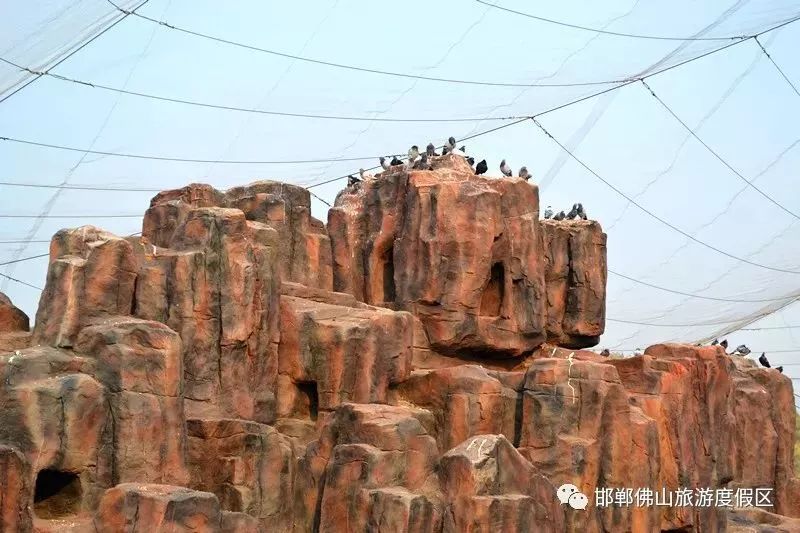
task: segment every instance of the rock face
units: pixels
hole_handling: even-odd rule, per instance
[[[4,294],[0,292],[0,353],[25,348],[30,344],[29,319],[25,313],[13,305],[9,298]]]
[[[538,189],[521,180],[475,177],[458,156],[434,158],[434,171],[390,172],[343,191],[330,213],[329,230],[310,217],[308,191],[274,182],[261,182],[224,192],[200,184],[156,195],[145,217],[142,238],[122,239],[92,227],[60,231],[53,240],[49,272],[31,341],[26,323],[8,300],[0,303],[0,439],[0,532],[411,532],[417,533],[510,532],[798,531],[800,484],[792,463],[795,416],[791,381],[780,373],[725,354],[720,348],[658,343],[636,358],[612,359],[578,348],[594,345],[605,327],[605,235],[595,221],[538,221]],[[626,502],[626,491],[747,490],[772,488],[765,507],[729,509],[724,505],[638,505]],[[571,507],[579,498],[565,484],[586,496],[585,509]]]
[[[369,181],[340,195],[329,213],[329,227],[333,248],[335,290],[353,294],[361,301],[374,305],[392,305],[412,312],[422,321],[432,346],[441,351],[506,356],[518,356],[531,351],[543,342],[546,334],[545,263],[542,253],[542,233],[538,218],[538,190],[521,179],[500,180],[476,177],[464,160],[456,156],[446,156],[437,171],[397,172]]]

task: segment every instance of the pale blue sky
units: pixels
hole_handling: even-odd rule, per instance
[[[625,38],[566,28],[526,18],[472,1],[394,3],[338,0],[298,2],[151,0],[140,12],[181,27],[272,50],[355,66],[433,77],[521,84],[540,83],[569,84],[625,79],[656,65],[668,66],[727,44],[725,40],[684,42]],[[534,114],[608,87],[498,87],[406,79],[310,64],[201,39],[130,16],[53,71],[73,78],[162,96],[259,109],[378,118],[440,118],[497,117]],[[45,77],[0,104],[0,136],[100,150],[203,159],[282,160],[376,156],[489,129],[503,122],[416,123],[358,122],[279,117],[200,108],[127,96]],[[619,90],[543,116],[540,122],[599,174],[632,197],[659,176],[637,201],[664,219],[710,244],[764,265],[800,272],[800,223],[749,188],[729,203],[745,184],[691,138],[683,144],[686,133],[638,82]],[[567,157],[529,121],[467,142],[469,153],[488,160],[492,173],[503,156],[516,168],[525,164],[543,184],[541,206],[565,207],[578,200],[609,230],[609,265],[614,271],[679,291],[740,299],[774,299],[800,289],[800,276],[742,264],[692,242],[641,212]],[[699,134],[745,177],[751,180],[800,137],[800,100],[751,40],[647,80],[660,97],[693,128],[718,105],[699,130]],[[0,182],[94,184],[161,189],[201,180],[222,188],[266,177],[306,185],[349,173],[374,162],[285,165],[221,165],[138,160],[92,155],[0,142]],[[497,4],[536,15],[616,32],[685,37],[718,22],[703,38],[750,34],[800,13],[797,2],[732,0],[649,3],[633,0],[602,2],[533,2],[497,0]],[[80,38],[90,21],[113,20],[114,10],[105,0],[11,1],[0,7],[0,57],[37,68],[55,50]],[[609,318],[667,324],[732,321],[760,310],[766,303],[693,300],[609,276]],[[107,193],[65,190],[53,202],[51,214],[99,215],[87,220],[46,219],[33,238],[46,241],[58,228],[91,223],[122,234],[139,230],[140,219],[102,219],[99,214],[142,214],[152,194],[147,192]],[[794,213],[800,213],[800,148],[791,149],[755,183]],[[610,322],[602,345],[635,348],[662,339],[702,337],[725,326],[693,328],[646,327]],[[760,38],[790,79],[800,84],[800,21]],[[0,215],[41,213],[55,190],[0,186]],[[0,267],[1,272],[40,286],[44,283],[46,259]],[[2,279],[0,287],[33,316],[38,292]],[[0,218],[0,241],[25,238],[35,220]],[[27,245],[0,244],[0,262],[47,252],[46,242]],[[772,349],[800,347],[800,328],[794,338],[773,336],[761,341]],[[0,92],[20,78],[14,68],[0,64]],[[313,189],[331,203],[342,182]],[[326,221],[325,205],[313,200],[314,215]],[[800,310],[791,317],[800,325]]]

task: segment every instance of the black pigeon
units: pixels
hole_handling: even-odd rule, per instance
[[[783,373],[783,366],[779,366],[775,368],[775,369],[781,373]]]
[[[403,165],[403,162],[395,156],[394,156],[390,164],[393,166]]]
[[[727,350],[728,346],[728,342],[727,339],[723,339],[719,344],[721,346],[725,349]]]
[[[759,363],[763,366],[767,368],[771,368],[768,360],[764,352],[763,351],[761,355],[759,358]]]
[[[426,148],[426,155],[429,157],[435,156],[439,155],[435,152],[435,146],[431,143],[429,143]]]
[[[466,160],[470,166],[474,166],[475,162],[474,158],[470,156],[471,157],[467,157]]]
[[[452,150],[449,150],[447,146],[444,146],[442,149],[442,154],[443,156],[448,154]]]
[[[566,217],[566,216],[563,210],[562,210],[553,217],[553,220],[560,221],[564,220]]]
[[[465,149],[465,145],[463,145],[459,148],[459,152],[460,151],[465,154],[466,150]]]
[[[610,352],[609,349],[603,349],[600,354],[600,355],[604,357],[608,357],[610,356]]]
[[[361,180],[352,175],[348,176],[348,187],[353,186],[356,184],[361,182]]]
[[[714,340],[711,344],[711,346],[715,346],[719,344],[719,340],[718,339],[714,339]]]
[[[476,175],[481,175],[487,172],[488,170],[488,165],[485,159],[484,159],[477,164],[475,172]]]

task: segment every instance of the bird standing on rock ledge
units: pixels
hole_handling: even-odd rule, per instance
[[[384,171],[389,170],[391,165],[387,161],[385,157],[380,157],[379,159],[381,167]]]
[[[553,220],[560,221],[564,220],[566,217],[566,215],[564,211],[562,210],[553,217]]]
[[[761,356],[759,358],[759,363],[766,368],[770,368],[771,367],[769,362],[765,354],[765,352],[762,352]]]
[[[402,160],[401,160],[395,156],[394,155],[390,164],[392,166],[402,166],[403,164]]]
[[[410,163],[414,161],[418,158],[420,154],[419,151],[418,146],[414,145],[408,150],[408,154],[409,161]]]
[[[551,207],[552,206],[547,206],[546,210],[545,208],[544,217],[545,219],[549,219],[553,217],[553,211]]]
[[[610,350],[606,348],[601,351],[600,355],[604,357],[610,357]]]
[[[519,173],[519,177],[527,181],[530,177],[530,175],[528,171],[526,166],[524,166],[520,168]]]
[[[429,143],[426,148],[426,155],[429,157],[438,156],[438,155],[435,151],[435,146],[431,143]]]
[[[354,186],[356,184],[361,182],[361,180],[352,175],[348,176],[348,187]]]
[[[488,166],[486,160],[484,159],[477,164],[475,172],[476,175],[481,175],[487,172],[488,170]]]
[[[507,177],[511,177],[513,174],[513,172],[509,165],[507,164],[505,159],[503,159],[500,164],[500,169],[503,175]]]

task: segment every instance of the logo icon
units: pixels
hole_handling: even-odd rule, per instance
[[[557,489],[557,496],[562,505],[566,503],[570,505],[573,509],[582,510],[586,508],[588,504],[588,498],[578,490],[576,486],[572,484],[564,484]]]

